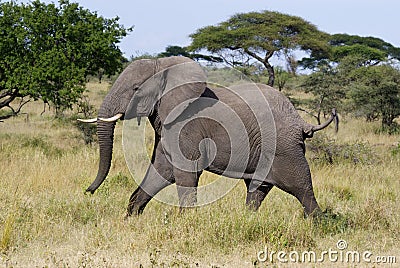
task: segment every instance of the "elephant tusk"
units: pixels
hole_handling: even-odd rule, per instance
[[[91,119],[77,119],[77,121],[85,123],[96,123],[97,122],[97,118],[93,118]]]
[[[121,113],[118,114],[110,118],[100,118],[98,119],[104,122],[114,122],[121,118],[124,115]]]

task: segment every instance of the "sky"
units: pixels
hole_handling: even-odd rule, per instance
[[[233,14],[267,10],[298,16],[315,25],[321,30],[331,34],[338,33],[344,33],[365,36],[372,36],[380,38],[400,48],[400,22],[399,18],[400,0],[203,0],[199,1],[185,0],[101,0],[70,0],[70,2],[76,2],[92,11],[97,11],[98,15],[108,18],[120,16],[120,23],[127,27],[134,26],[134,30],[128,36],[121,40],[120,47],[126,57],[135,56],[146,53],[153,54],[163,52],[168,45],[174,45],[185,46],[190,44],[189,35],[200,28],[211,25],[215,25],[227,19]],[[54,2],[49,0],[41,0],[47,3]]]

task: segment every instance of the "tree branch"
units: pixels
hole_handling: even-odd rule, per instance
[[[9,105],[10,103],[15,100],[15,99],[18,95],[19,90],[15,90],[14,92],[7,91],[3,93],[0,95],[0,99],[5,98],[9,96],[9,98],[1,102],[0,103],[0,109],[4,107],[10,106]]]
[[[2,122],[2,120],[8,119],[12,117],[16,116],[20,113],[23,106],[24,106],[32,100],[30,97],[28,100],[24,100],[22,97],[21,100],[19,104],[17,109],[15,109],[11,106],[9,104],[5,106],[0,107],[2,108],[6,107],[8,108],[12,111],[11,112],[10,114],[0,116],[0,122]]]
[[[304,109],[298,107],[297,109],[296,107],[297,110],[302,111],[311,116],[317,120],[318,120],[318,117],[310,112]]]
[[[256,54],[256,53],[249,51],[251,50],[245,49],[243,50],[252,57],[259,61],[264,65],[267,70],[269,75],[268,84],[268,85],[272,87],[274,85],[275,77],[274,69],[272,65],[270,64],[268,60],[273,56],[274,52],[275,51],[268,51],[266,54],[264,59]]]
[[[226,58],[223,54],[224,53],[218,53],[219,57],[222,58],[223,61],[231,67],[234,68],[234,64],[232,63],[228,60]]]
[[[1,99],[9,95],[10,95],[10,91],[8,91],[4,90],[4,92],[0,94],[0,99]],[[0,92],[2,91],[1,89]]]
[[[275,51],[268,51],[266,54],[265,58],[263,59],[268,62],[268,61],[273,55]]]
[[[255,53],[250,51],[251,50],[245,49],[244,48],[245,53],[246,53],[252,57],[259,61],[265,65],[265,59],[262,58]]]
[[[17,114],[20,113],[21,110],[23,106],[24,106],[32,100],[31,98],[28,99],[24,101],[22,97],[18,108],[16,112]]]

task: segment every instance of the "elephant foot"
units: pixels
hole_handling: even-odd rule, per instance
[[[183,190],[182,189],[181,187],[178,187],[179,202],[181,210],[185,208],[194,208],[197,202],[197,189],[193,187],[191,188],[187,188]]]
[[[133,217],[137,217],[141,214],[143,213],[141,212],[133,213],[127,212],[124,217],[124,219],[123,217],[124,221],[128,221],[133,215]]]
[[[125,221],[129,221],[129,219],[138,217],[143,213],[144,208],[139,210],[140,209],[134,209],[132,210],[128,208],[126,213],[123,219]]]
[[[251,211],[256,212],[261,205],[262,202],[265,196],[263,196],[263,193],[257,190],[256,191],[247,193],[246,201],[246,205],[247,209]]]
[[[127,218],[133,215],[134,216],[138,216],[142,214],[145,207],[147,203],[140,206],[137,205],[139,204],[132,203],[131,205],[131,202],[128,206],[127,211],[125,218]]]
[[[138,215],[142,214],[144,209],[149,201],[151,200],[152,196],[148,195],[142,188],[138,187],[132,195],[131,195],[127,209],[127,213],[125,218],[127,218],[133,215],[140,216]]]
[[[250,182],[249,180],[245,180],[246,185],[247,189],[246,204],[247,208],[252,211],[257,211],[266,196],[273,187],[273,185],[268,183],[264,183],[257,188],[256,190],[252,191],[250,191],[249,184],[250,186]]]
[[[323,222],[323,221],[328,219],[329,217],[318,207],[315,209],[309,214],[304,213],[304,217],[307,218],[311,219],[314,224],[319,224]]]

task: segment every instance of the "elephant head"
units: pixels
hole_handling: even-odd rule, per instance
[[[187,106],[181,104],[177,114],[174,108],[184,101],[199,98],[206,88],[206,77],[204,72],[200,66],[189,58],[181,57],[171,57],[151,60],[138,60],[131,63],[120,75],[113,85],[103,102],[100,108],[96,119],[80,120],[84,122],[97,122],[97,131],[100,153],[98,173],[92,184],[85,191],[93,193],[102,183],[108,174],[110,168],[112,156],[114,135],[115,122],[119,119],[130,119],[136,117],[148,116],[156,109],[162,124],[167,124],[172,122]],[[174,109],[174,116],[166,116]]]

